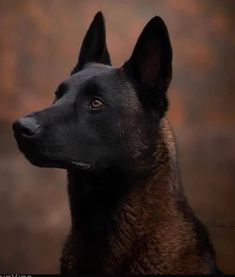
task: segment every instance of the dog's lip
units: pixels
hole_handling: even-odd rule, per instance
[[[85,161],[73,160],[69,162],[65,160],[61,159],[62,160],[54,159],[50,159],[48,156],[50,155],[45,155],[45,153],[39,153],[35,152],[35,148],[33,148],[31,144],[27,143],[22,136],[16,137],[16,138],[19,149],[31,163],[37,166],[44,167],[50,167],[67,168],[72,167],[76,169],[89,170],[93,168],[94,167],[92,163],[90,162]],[[36,156],[37,158],[34,157]]]
[[[91,163],[82,161],[72,161],[72,165],[76,167],[76,168],[87,169],[91,169],[93,166]]]

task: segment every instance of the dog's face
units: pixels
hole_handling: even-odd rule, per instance
[[[120,68],[112,67],[106,45],[103,15],[99,12],[95,17],[86,35],[82,45],[78,61],[69,78],[62,82],[56,90],[54,103],[47,108],[33,113],[19,119],[13,124],[14,133],[20,149],[33,165],[48,167],[75,168],[86,170],[104,169],[115,166],[124,167],[128,169],[139,169],[150,162],[156,146],[156,137],[158,122],[164,114],[167,108],[166,92],[171,79],[171,70],[172,52],[168,33],[165,25],[159,17],[153,18],[146,26],[138,40],[130,59]]]

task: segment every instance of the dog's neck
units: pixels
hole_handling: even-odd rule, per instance
[[[157,147],[155,155],[157,167],[152,174],[147,180],[131,178],[115,170],[111,170],[100,176],[88,173],[84,173],[73,171],[68,172],[70,202],[72,222],[72,231],[79,235],[85,246],[87,252],[92,253],[90,247],[96,250],[104,248],[105,243],[109,243],[110,236],[117,235],[114,239],[118,241],[118,237],[122,231],[125,233],[127,228],[129,233],[133,231],[130,240],[134,240],[134,234],[140,236],[148,226],[148,222],[157,212],[159,220],[164,220],[164,216],[169,216],[169,213],[174,213],[172,204],[181,194],[181,188],[179,185],[177,165],[174,142],[170,128],[166,119],[163,119],[160,124]],[[140,235],[135,232],[141,224]]]

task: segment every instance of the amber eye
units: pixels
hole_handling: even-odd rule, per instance
[[[95,98],[91,100],[90,104],[90,108],[94,110],[98,110],[103,108],[105,106],[103,102],[100,100],[96,98]]]

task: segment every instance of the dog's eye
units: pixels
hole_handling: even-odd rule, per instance
[[[105,105],[100,99],[95,98],[91,100],[90,104],[90,108],[94,110],[98,110],[103,108]]]

